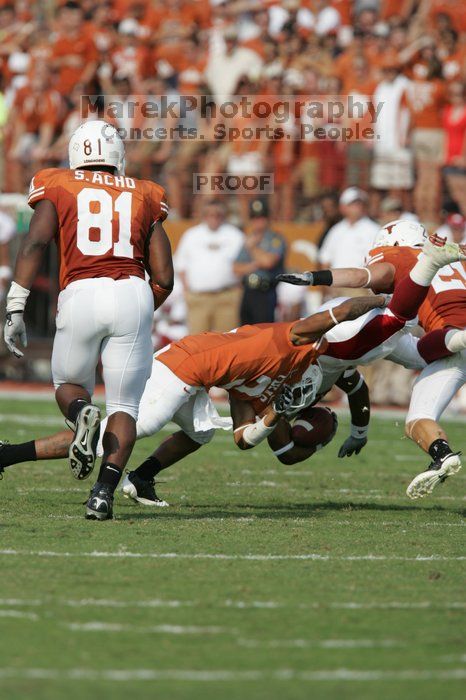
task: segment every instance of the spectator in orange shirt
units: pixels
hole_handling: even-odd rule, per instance
[[[362,57],[355,57],[343,88],[344,95],[350,96],[364,107],[364,114],[350,118],[348,113],[344,126],[352,128],[354,134],[358,125],[360,130],[373,126],[368,107],[377,84],[371,77],[369,63]],[[345,186],[359,186],[365,189],[369,189],[370,181],[370,166],[372,158],[372,143],[365,140],[358,140],[354,137],[346,144],[346,167]]]
[[[415,77],[408,86],[406,96],[411,118],[411,144],[416,172],[416,179],[414,191],[414,202],[415,208],[422,221],[430,223],[435,223],[440,202],[440,188],[441,184],[440,167],[442,163],[444,150],[444,132],[442,126],[442,111],[445,104],[445,86],[440,78],[441,72],[441,64],[433,53],[425,60],[426,50],[423,50],[423,57],[426,62],[426,75],[425,79]]]
[[[38,68],[31,77],[28,83],[17,91],[12,108],[12,112],[16,117],[11,123],[11,144],[8,156],[10,163],[8,175],[13,191],[22,191],[31,177],[31,171],[37,170],[46,159],[62,114],[62,101],[58,92],[50,88],[50,75],[46,68]]]
[[[85,28],[83,13],[81,6],[76,2],[69,0],[58,10],[58,35],[53,46],[53,64],[58,73],[56,86],[59,92],[64,95],[70,92],[76,83],[81,83],[86,86],[92,81],[96,72],[98,53],[92,37]]]
[[[92,16],[92,21],[89,25],[93,35],[95,46],[103,58],[108,54],[115,45],[117,38],[116,32],[114,26],[115,14],[113,10],[111,2],[103,2],[94,9]]]
[[[138,32],[138,23],[134,20],[129,18],[122,21],[119,25],[116,45],[114,49],[111,53],[111,62],[115,76],[119,79],[127,78],[134,82],[136,93],[139,89],[139,82],[150,74],[149,59],[149,55],[147,47],[141,41]]]
[[[455,80],[460,80],[466,78],[466,46],[462,45],[458,46],[458,35],[456,31],[452,29],[448,29],[441,32],[441,43],[438,48],[438,54],[442,64],[442,74],[444,79],[448,81]]]
[[[254,36],[242,42],[242,46],[250,49],[256,52],[262,60],[266,61],[267,57],[267,44],[272,40],[269,33],[269,16],[267,10],[262,9],[254,14],[254,22],[257,28],[257,34]]]
[[[439,22],[443,28],[448,26],[454,29],[459,33],[466,32],[466,4],[460,0],[433,0],[431,4],[429,19],[433,26],[439,27]]]
[[[443,124],[446,135],[446,152],[444,174],[447,187],[452,199],[457,202],[463,214],[466,215],[466,110],[465,87],[462,82],[451,82],[448,89],[448,98],[449,102],[443,114]]]

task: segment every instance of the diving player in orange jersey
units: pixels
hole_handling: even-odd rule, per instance
[[[268,437],[273,431],[281,415],[288,409],[297,409],[314,400],[323,375],[315,361],[327,344],[322,335],[337,323],[356,318],[373,309],[384,309],[388,299],[381,296],[348,300],[330,312],[326,311],[297,322],[244,326],[227,333],[204,333],[187,337],[159,351],[154,357],[152,371],[141,400],[137,425],[137,438],[155,434],[172,419],[183,429],[155,457],[150,458],[137,470],[124,479],[123,491],[141,503],[157,505],[163,504],[156,496],[153,484],[154,475],[211,440],[215,427],[230,427],[216,413],[206,392],[213,386],[223,387],[228,391],[236,445],[242,449],[250,449]],[[53,436],[35,442],[35,454],[38,459],[63,458],[68,448],[71,433],[64,431]],[[0,473],[5,467],[23,460],[26,445],[4,445],[0,447]]]
[[[412,272],[399,286],[387,309],[383,307],[382,297],[359,297],[297,322],[243,327],[229,333],[207,333],[188,337],[156,353],[151,377],[148,381],[141,402],[137,429],[139,438],[154,434],[172,419],[180,425],[184,435],[177,434],[162,455],[160,449],[123,482],[123,492],[142,503],[158,505],[152,478],[160,471],[211,439],[215,421],[206,391],[212,386],[223,386],[229,393],[236,443],[242,449],[250,449],[272,434],[281,414],[296,407],[296,395],[303,406],[311,404],[320,385],[318,360],[324,352],[334,357],[337,377],[359,357],[384,342],[403,328],[407,319],[414,317],[428,291],[429,285],[438,268],[461,255],[457,246],[437,247],[430,242]],[[40,458],[57,457],[59,450],[52,454],[53,440],[67,442],[67,432],[42,441]],[[18,461],[5,446],[0,454],[0,468]],[[358,441],[352,436],[351,444],[345,442],[343,454],[349,454],[365,445],[365,438]],[[342,338],[335,337],[329,343],[323,334],[332,336],[333,329],[340,329]],[[300,461],[303,456],[292,453],[280,460]],[[287,403],[291,391],[293,401]],[[282,449],[276,443],[272,449]]]
[[[461,469],[460,453],[455,453],[449,445],[447,435],[438,422],[443,412],[457,391],[466,382],[466,283],[466,264],[460,260],[449,264],[440,270],[434,278],[426,299],[419,309],[418,320],[426,333],[418,343],[418,351],[425,361],[429,363],[415,382],[406,421],[406,434],[432,457],[432,461],[427,470],[416,476],[407,488],[407,495],[413,499],[429,495],[435,486]],[[338,287],[367,287],[376,292],[392,293],[415,265],[427,236],[425,228],[418,222],[398,220],[385,225],[377,236],[366,267],[337,269],[305,273],[301,275],[284,275],[279,279],[295,284],[323,284]]]
[[[170,245],[162,224],[167,215],[168,207],[163,189],[154,183],[126,177],[124,173],[125,157],[124,146],[115,128],[103,121],[89,121],[81,125],[71,136],[69,147],[70,168],[51,168],[40,171],[32,178],[28,202],[34,211],[27,236],[23,240],[17,259],[13,282],[7,297],[7,310],[4,334],[6,345],[16,357],[23,356],[17,345],[20,340],[26,346],[26,333],[23,314],[30,290],[42,262],[45,249],[54,238],[57,245],[60,265],[60,290],[52,358],[52,371],[58,406],[76,430],[69,449],[70,468],[77,478],[85,478],[93,469],[100,422],[100,410],[91,403],[97,363],[102,360],[108,419],[104,440],[104,452],[98,482],[87,503],[86,518],[104,520],[112,517],[113,494],[134,445],[139,402],[152,365],[151,332],[154,306],[163,302],[173,286],[173,271]],[[151,284],[144,279],[147,271]]]

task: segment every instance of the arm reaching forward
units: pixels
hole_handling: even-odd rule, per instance
[[[329,330],[339,323],[355,319],[373,309],[379,308],[383,308],[388,304],[389,298],[384,295],[378,295],[374,296],[360,297],[347,300],[332,309],[319,312],[295,323],[292,327],[290,333],[290,339],[293,344],[298,346],[313,342],[319,339]]]
[[[301,286],[325,286],[355,288],[369,288],[376,292],[389,292],[392,288],[395,276],[395,267],[391,263],[385,262],[375,263],[367,267],[357,268],[338,268],[331,270],[309,271],[302,273],[290,273],[278,275],[275,280]]]

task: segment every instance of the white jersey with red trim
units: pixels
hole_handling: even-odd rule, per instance
[[[406,367],[414,369],[423,369],[426,364],[417,351],[417,339],[409,333],[409,327],[405,326],[387,337],[381,322],[373,323],[376,318],[383,316],[389,321],[392,315],[389,309],[374,309],[351,321],[346,321],[337,325],[325,334],[325,339],[329,342],[328,348],[318,359],[318,363],[324,372],[330,372],[358,365],[366,365],[380,359],[393,357],[393,361]],[[322,311],[336,306],[347,300],[347,296],[330,300],[321,306],[318,311]]]

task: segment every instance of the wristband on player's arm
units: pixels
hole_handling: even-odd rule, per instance
[[[369,426],[355,426],[355,425],[351,423],[350,428],[350,433],[351,437],[358,439],[367,439],[368,434]]]
[[[331,270],[320,270],[312,273],[313,279],[312,286],[331,286],[333,283],[333,275]]]
[[[245,426],[241,426],[234,431],[243,430],[242,438],[245,443],[251,447],[254,447],[268,437],[275,429],[275,424],[271,426],[265,425],[264,416],[255,423],[248,424]]]
[[[24,311],[27,299],[30,293],[30,290],[26,289],[14,281],[12,281],[7,297],[6,309],[7,313],[14,313],[16,312],[23,313]]]
[[[162,287],[157,283],[151,282],[151,288],[154,296],[155,306],[156,310],[164,303],[171,293],[173,289],[166,289]]]

